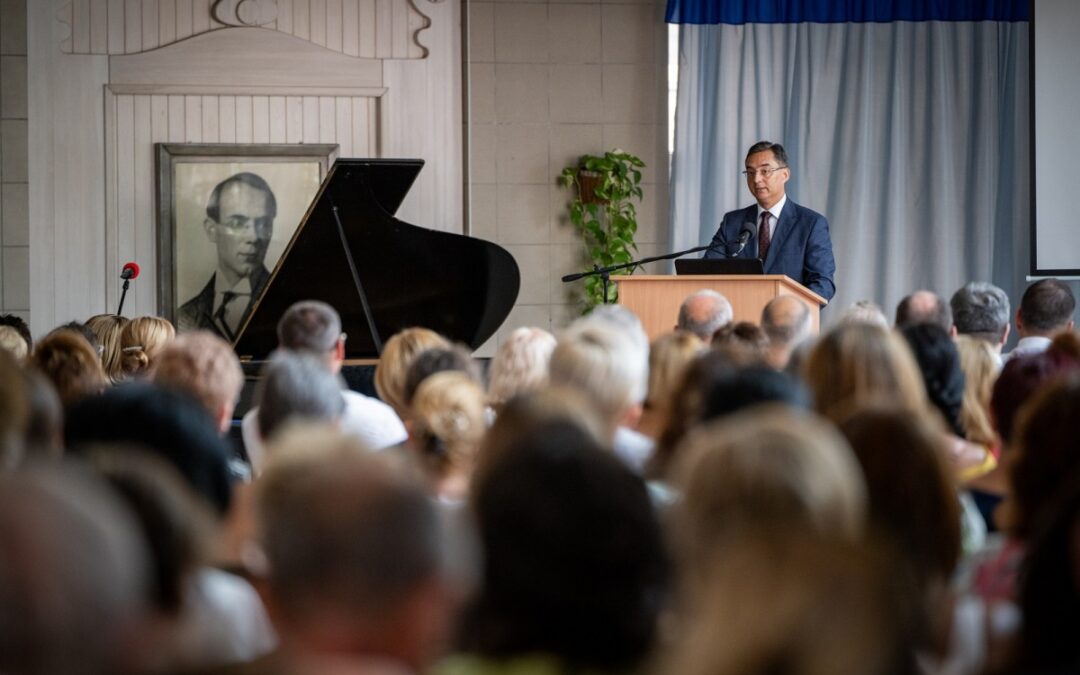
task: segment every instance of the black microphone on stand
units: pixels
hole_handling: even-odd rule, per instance
[[[131,280],[138,277],[140,270],[138,264],[134,262],[128,262],[123,267],[120,277],[123,281],[122,294],[116,314],[117,316],[121,315],[122,309]]]
[[[746,223],[740,233],[738,238],[735,243],[737,244],[737,249],[732,253],[725,251],[724,255],[729,258],[736,258],[744,250],[748,243],[754,237],[754,232],[751,226],[752,223]]]

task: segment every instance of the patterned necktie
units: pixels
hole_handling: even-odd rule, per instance
[[[771,214],[767,211],[761,213],[761,217],[758,236],[759,240],[758,246],[759,252],[759,258],[764,262],[766,258],[771,241],[771,235],[769,225],[769,218]]]

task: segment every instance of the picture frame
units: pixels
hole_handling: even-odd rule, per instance
[[[156,143],[157,226],[158,302],[159,314],[173,322],[179,331],[206,328],[232,343],[304,216],[340,150],[338,144],[192,144]]]

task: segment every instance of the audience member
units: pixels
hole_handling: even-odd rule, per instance
[[[1016,327],[1020,338],[1013,350],[1005,358],[1010,358],[1016,355],[1035,353],[1048,349],[1053,336],[1063,331],[1071,331],[1074,325],[1073,314],[1077,305],[1072,292],[1067,284],[1056,279],[1044,279],[1034,283],[1026,289],[1016,316]]]
[[[648,392],[643,407],[643,411],[638,427],[638,431],[653,439],[657,439],[665,425],[668,411],[675,389],[689,363],[706,349],[703,341],[691,332],[676,331],[661,336],[654,340],[650,348],[649,360]]]
[[[992,451],[998,449],[998,442],[990,418],[990,402],[992,390],[1000,369],[997,356],[989,344],[966,335],[957,335],[955,341],[965,379],[965,387],[960,416],[960,420],[969,441],[980,444]]]
[[[121,366],[125,378],[131,378],[146,373],[152,367],[161,351],[175,338],[176,332],[173,324],[164,318],[152,316],[142,316],[131,320],[123,329],[120,338],[120,344],[122,353]]]
[[[924,414],[928,409],[927,396],[917,364],[904,339],[894,332],[875,325],[863,323],[847,323],[836,326],[819,339],[804,366],[804,377],[813,397],[815,410],[835,421],[842,419],[847,411],[856,405],[883,403],[899,407],[917,414]]]
[[[33,340],[31,332],[28,325],[25,320],[18,316],[13,314],[0,314],[0,326],[9,326],[15,329],[24,341],[27,355],[31,353],[33,349]]]
[[[16,468],[23,460],[29,414],[25,391],[22,385],[21,368],[10,353],[0,350],[0,472]]]
[[[954,324],[953,329],[955,334],[968,335],[988,342],[1000,355],[1001,349],[1008,337],[1010,326],[1010,306],[1008,297],[1001,288],[985,282],[970,282],[955,292],[950,301]]]
[[[749,365],[765,361],[768,347],[768,339],[762,329],[750,322],[742,321],[727,324],[716,331],[713,336],[711,342],[711,348],[728,353],[732,360],[743,365]]]
[[[48,378],[54,387],[63,405],[69,407],[83,398],[101,393],[108,383],[98,355],[86,340],[73,331],[57,329],[38,342],[34,350],[31,360],[32,365]]]
[[[24,675],[109,675],[128,671],[129,647],[138,643],[148,595],[148,554],[130,514],[104,484],[83,473],[57,467],[39,468],[0,475],[0,599],[0,672]]]
[[[405,380],[405,399],[411,410],[414,396],[420,385],[429,377],[437,373],[449,371],[460,372],[466,375],[476,383],[482,385],[482,375],[479,365],[465,346],[458,344],[445,347],[436,347],[420,352],[410,365]]]
[[[309,353],[283,351],[274,354],[264,369],[256,389],[256,421],[261,441],[270,441],[276,432],[288,424],[296,421],[317,422],[336,425],[343,415],[345,404],[339,379],[326,368],[319,358]],[[253,459],[253,465],[265,463],[261,455],[258,461]]]
[[[211,416],[219,433],[224,433],[229,429],[234,408],[243,384],[243,374],[237,357],[229,344],[211,332],[198,330],[181,334],[160,353],[151,373],[151,380],[161,387],[181,392],[197,400]]]
[[[488,403],[497,412],[514,396],[539,389],[547,383],[548,379],[550,357],[556,345],[556,338],[550,333],[540,328],[522,327],[516,329],[502,341],[489,367]]]
[[[292,304],[285,312],[277,324],[278,350],[292,354],[305,354],[317,359],[328,373],[336,378],[341,371],[344,362],[346,336],[342,333],[340,316],[333,307],[321,301],[303,301]],[[345,408],[339,416],[341,431],[354,435],[368,447],[378,450],[404,442],[407,435],[401,420],[391,407],[375,398],[344,388],[338,384]],[[259,433],[258,425],[259,406],[255,406],[244,415],[241,426],[245,450],[255,472],[261,471],[264,464],[265,450],[262,439],[269,436]]]
[[[711,569],[712,578],[687,621],[673,654],[660,672],[701,675],[905,675],[917,672],[912,656],[911,641],[906,634],[905,602],[893,588],[892,566],[884,553],[873,547],[828,535],[814,536],[798,530],[771,530],[754,533],[720,556]]]
[[[69,332],[81,336],[91,347],[100,360],[104,348],[99,343],[95,332],[89,328],[86,324],[75,321],[71,321],[55,328],[46,336],[61,332]]]
[[[953,327],[952,313],[948,303],[934,292],[927,290],[919,290],[903,298],[897,306],[895,316],[895,328],[900,329],[913,325],[925,323],[930,323],[938,326],[947,332],[951,331]]]
[[[731,322],[733,318],[733,310],[731,304],[722,294],[710,289],[703,289],[693,293],[684,300],[680,307],[676,326],[676,330],[692,333],[704,342],[708,343],[716,331]]]
[[[856,540],[862,537],[866,514],[866,492],[859,466],[845,440],[823,420],[776,405],[763,406],[698,427],[683,440],[675,483],[682,495],[672,522],[674,544],[691,590],[707,579],[717,552],[738,548],[740,539],[750,533],[785,528]]]
[[[960,438],[966,434],[960,422],[960,417],[965,384],[964,373],[960,365],[960,357],[954,342],[946,331],[935,325],[924,323],[906,327],[900,330],[913,354],[930,401],[942,416],[950,432]]]
[[[467,374],[459,371],[441,371],[421,381],[411,403],[412,414],[409,444],[417,454],[419,463],[429,480],[435,494],[442,499],[452,502],[464,499],[467,494],[478,451],[486,429],[484,392],[478,383]]]
[[[29,354],[29,350],[23,337],[16,328],[6,325],[0,325],[0,350],[4,351],[12,355],[17,361],[22,362],[26,360]]]
[[[448,347],[450,343],[445,338],[426,328],[408,328],[394,335],[384,345],[376,369],[374,380],[376,390],[380,399],[392,407],[399,418],[403,420],[408,419],[408,401],[405,393],[408,370],[415,357],[425,350],[436,347]]]
[[[86,327],[93,331],[101,348],[100,352],[103,369],[109,382],[115,384],[123,379],[121,333],[130,320],[126,317],[113,314],[101,314],[90,317],[85,323]]]
[[[838,324],[855,323],[859,323],[872,325],[887,329],[889,328],[888,320],[883,311],[877,304],[867,300],[858,300],[846,309],[839,318]]]
[[[794,350],[811,336],[812,318],[809,307],[801,301],[791,296],[779,296],[769,301],[763,310],[761,320],[761,327],[768,341],[765,358],[769,366],[782,371],[787,367]]]
[[[643,665],[657,637],[657,619],[664,606],[667,584],[667,567],[659,525],[643,483],[578,427],[558,422],[540,427],[478,477],[471,500],[484,550],[483,579],[478,593],[465,614],[460,631],[463,653],[450,659],[437,671],[446,675],[488,672],[631,672]]]
[[[574,323],[560,338],[550,360],[550,382],[554,385],[578,389],[595,403],[603,418],[615,453],[635,471],[641,471],[651,455],[653,443],[644,436],[630,430],[638,424],[643,407],[648,378],[647,347],[643,350],[637,338],[627,334],[616,322],[605,319],[587,317]]]
[[[455,600],[462,589],[454,576],[451,546],[435,505],[418,484],[386,462],[389,457],[372,455],[357,439],[338,433],[323,432],[292,439],[290,445],[279,445],[255,489],[260,543],[267,562],[262,580],[280,643],[276,653],[232,671],[238,673],[422,673],[448,642]]]

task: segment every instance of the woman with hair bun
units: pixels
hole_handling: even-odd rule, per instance
[[[173,325],[162,317],[144,316],[133,319],[123,328],[120,338],[122,372],[125,378],[132,378],[140,375],[148,370],[162,349],[174,339],[176,333]]]
[[[483,389],[468,374],[456,371],[445,371],[431,375],[421,383],[416,392],[412,402],[413,415],[410,433],[410,444],[418,456],[420,465],[430,480],[435,494],[444,499],[456,501],[466,497],[479,447],[486,431],[485,396]]]

